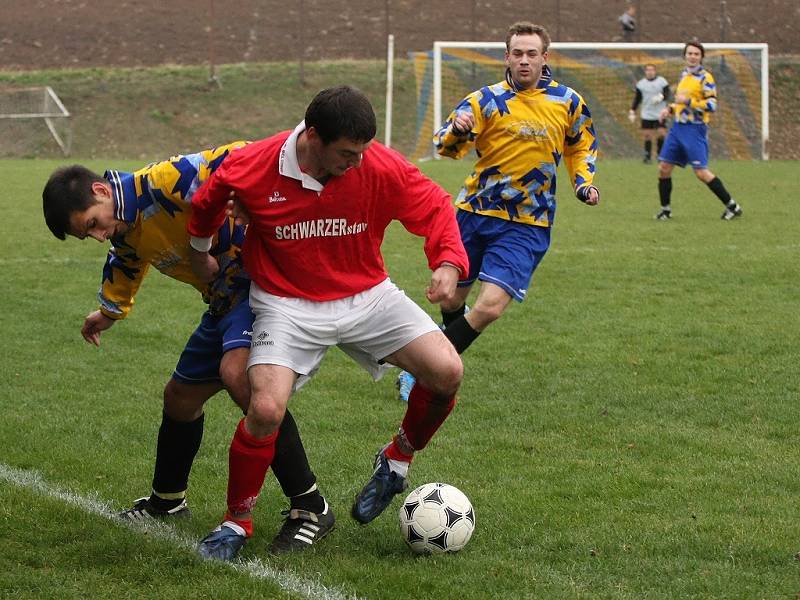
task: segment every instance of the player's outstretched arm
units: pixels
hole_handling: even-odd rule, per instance
[[[116,321],[103,314],[99,309],[91,313],[87,316],[81,329],[81,334],[86,341],[98,347],[100,346],[100,338],[101,332],[110,328]]]

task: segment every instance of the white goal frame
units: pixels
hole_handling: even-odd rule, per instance
[[[763,160],[768,160],[769,122],[769,52],[767,43],[703,43],[705,50],[760,50],[761,56],[761,153]],[[498,49],[505,51],[506,46],[504,42],[435,41],[433,47],[433,132],[437,131],[442,126],[442,48]],[[683,50],[685,43],[677,43],[576,42],[553,42],[549,47],[555,50],[567,49],[590,50]],[[436,160],[441,158],[434,149],[433,155]]]
[[[53,89],[49,86],[9,90],[15,92],[22,92],[39,93],[43,94],[43,99],[42,106],[45,107],[49,100],[55,108],[55,111],[8,113],[0,113],[0,119],[18,120],[21,119],[35,119],[39,118],[43,119],[51,135],[65,156],[69,156],[71,144],[71,135],[67,135],[65,140],[57,131],[53,119],[69,119],[71,115]]]

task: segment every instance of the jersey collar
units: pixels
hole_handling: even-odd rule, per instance
[[[533,89],[542,89],[548,87],[552,80],[552,73],[548,64],[543,64],[541,76],[536,85]],[[516,92],[524,91],[519,89],[511,76],[510,68],[509,70],[507,67],[505,77],[506,82],[511,89]]]
[[[301,182],[303,188],[319,192],[323,190],[323,186],[320,182],[301,171],[297,157],[297,141],[300,134],[306,129],[305,122],[301,121],[295,128],[284,143],[281,149],[279,157],[279,173],[284,176],[292,178]]]
[[[135,179],[133,174],[114,170],[108,170],[104,173],[104,177],[109,181],[111,187],[114,204],[114,217],[127,223],[135,223],[138,212],[138,204],[135,186]]]

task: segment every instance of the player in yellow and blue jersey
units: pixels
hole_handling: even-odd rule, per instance
[[[440,155],[458,159],[464,157],[473,146],[478,158],[456,200],[457,218],[463,243],[469,255],[470,271],[459,283],[454,300],[441,302],[444,331],[459,353],[463,352],[486,327],[502,315],[511,301],[524,299],[533,274],[548,250],[556,209],[556,172],[561,159],[565,161],[572,187],[578,199],[589,205],[596,205],[601,195],[593,183],[597,153],[597,140],[590,111],[582,97],[574,90],[553,80],[547,62],[550,38],[545,28],[528,22],[517,22],[508,29],[506,40],[506,77],[504,81],[477,90],[462,100],[434,136],[434,142]],[[398,383],[401,398],[405,399],[414,382],[407,373],[401,373]],[[467,311],[465,301],[476,279],[481,281],[480,291],[471,310]]]
[[[691,165],[697,178],[706,184],[725,206],[721,219],[729,221],[742,215],[742,208],[731,196],[721,181],[708,167],[708,124],[718,105],[716,84],[712,75],[702,64],[705,52],[703,44],[693,41],[685,44],[683,54],[686,64],[676,89],[674,102],[662,111],[660,117],[663,123],[671,114],[674,119],[659,156],[659,181],[658,185],[661,209],[655,218],[659,220],[667,220],[672,217],[671,202],[672,181],[671,176],[674,166]]]
[[[251,341],[253,316],[248,301],[250,279],[243,266],[241,252],[246,229],[229,218],[216,233],[211,253],[218,263],[216,276],[208,283],[197,278],[190,265],[190,238],[186,228],[194,193],[228,155],[247,143],[235,143],[159,162],[130,173],[110,170],[101,176],[77,164],[53,172],[43,191],[43,206],[46,223],[56,237],[63,240],[69,235],[82,239],[91,238],[111,244],[103,270],[98,309],[86,316],[81,332],[86,341],[99,346],[101,333],[129,315],[141,282],[151,266],[170,277],[195,287],[208,305],[195,332],[191,335],[164,390],[162,422],[158,434],[152,493],[136,501],[133,507],[118,515],[126,520],[188,516],[186,495],[191,467],[202,440],[205,402],[223,388],[245,413],[251,396],[246,370]],[[334,525],[334,515],[317,489],[294,419],[287,414],[280,431],[274,466],[275,475],[290,501],[290,512],[270,548],[274,552],[305,548],[324,536]]]

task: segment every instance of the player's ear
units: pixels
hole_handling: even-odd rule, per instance
[[[101,198],[111,198],[111,191],[110,186],[102,182],[94,181],[91,186],[92,193],[97,199],[98,195]]]
[[[305,133],[308,140],[316,144],[321,143],[320,137],[315,127],[311,126],[306,128]]]

